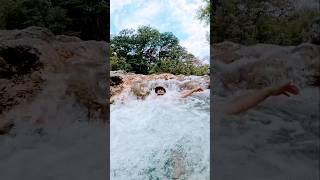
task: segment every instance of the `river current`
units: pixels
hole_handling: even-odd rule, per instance
[[[197,179],[205,180],[209,178],[210,145],[209,88],[202,92],[196,93],[189,97],[184,99],[180,98],[181,90],[178,88],[176,80],[162,81],[163,80],[148,81],[148,88],[152,89],[156,84],[161,85],[166,88],[167,92],[164,96],[158,96],[152,91],[145,100],[139,100],[129,93],[127,93],[125,102],[119,103],[115,103],[111,105],[111,126],[110,130],[111,138],[110,160],[111,170],[110,174],[112,180],[121,180],[160,179],[171,179],[175,177],[174,173],[179,167],[179,178],[188,180]],[[178,162],[179,166],[174,166],[174,157],[178,155],[180,157]]]

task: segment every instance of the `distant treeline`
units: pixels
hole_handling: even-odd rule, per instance
[[[111,57],[110,61],[112,70],[124,70],[128,72],[132,72],[141,74],[164,73],[180,74],[191,75],[191,74],[198,75],[203,75],[208,73],[208,65],[204,65],[192,54],[179,44],[179,40],[173,33],[169,32],[160,33],[157,29],[147,26],[140,26],[137,30],[129,29],[125,29],[121,31],[111,39]]]
[[[287,0],[214,0],[212,5],[208,0],[202,0],[208,4],[199,11],[199,18],[208,23],[211,22],[211,38],[213,43],[221,42],[226,40],[247,45],[259,43],[265,43],[283,45],[297,45],[310,40],[312,31],[312,24],[314,20],[320,17],[319,9],[297,9],[295,5],[295,1]],[[210,13],[212,17],[210,18]]]
[[[0,0],[0,29],[21,29],[30,26],[39,26],[48,28],[55,34],[73,35],[81,38],[85,40],[91,39],[96,40],[107,40],[109,27],[108,23],[109,11],[109,1],[105,0]]]

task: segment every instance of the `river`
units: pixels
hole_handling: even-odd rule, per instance
[[[111,179],[117,180],[154,179],[172,179],[178,172],[178,176],[183,179],[209,179],[210,142],[209,89],[184,99],[178,98],[181,92],[177,85],[177,80],[171,80],[165,81],[161,80],[148,81],[148,88],[153,88],[156,84],[160,84],[166,88],[167,92],[164,96],[158,96],[152,91],[145,100],[138,100],[129,93],[127,94],[126,103],[116,103],[111,105],[111,126],[110,131],[111,137],[111,161]]]

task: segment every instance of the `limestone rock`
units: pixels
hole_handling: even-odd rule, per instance
[[[81,107],[79,114],[87,114],[87,120],[91,120],[95,119],[105,122],[108,118],[108,114],[109,105],[106,95],[107,81],[109,74],[106,70],[107,68],[107,43],[100,41],[83,41],[76,37],[71,37],[62,35],[56,36],[47,29],[39,27],[29,27],[29,28],[18,30],[0,30],[0,117],[2,127],[13,119],[15,122],[24,117],[25,121],[35,122],[39,119],[46,119],[45,122],[54,122],[62,119],[51,115],[68,110],[67,103],[60,104],[61,101],[72,102],[75,104],[71,107]],[[71,121],[72,118],[76,119],[76,117],[67,117],[62,121]],[[21,110],[25,115],[17,115]],[[33,111],[44,111],[41,113],[37,113]],[[39,109],[40,103],[42,107]]]

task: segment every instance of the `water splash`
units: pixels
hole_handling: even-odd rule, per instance
[[[184,99],[178,98],[182,91],[180,87],[182,82],[173,79],[171,80],[155,80],[146,82],[148,89],[151,89],[150,94],[143,100],[137,100],[129,91],[125,91],[126,99],[125,103],[116,103],[111,106],[111,179],[115,179],[119,180],[126,179],[173,179],[172,155],[179,153],[183,158],[181,170],[185,173],[179,178],[186,179],[209,179],[209,145],[210,141],[209,110],[209,90],[195,94],[191,97]],[[153,87],[160,85],[166,88],[167,92],[164,96],[158,97],[153,91]],[[198,77],[192,77],[186,80],[197,80],[202,83]]]

